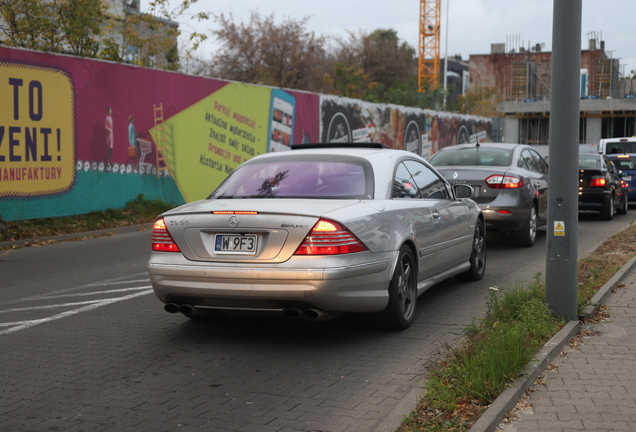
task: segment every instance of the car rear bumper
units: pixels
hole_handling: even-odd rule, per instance
[[[496,231],[518,231],[522,229],[528,220],[529,210],[514,208],[486,208],[482,207],[482,211],[484,215],[486,229]]]
[[[522,229],[528,221],[530,209],[534,202],[529,196],[521,191],[516,192],[510,191],[503,191],[493,200],[486,203],[478,203],[483,213],[487,232],[489,231],[518,231]]]
[[[147,267],[155,294],[163,303],[184,302],[196,306],[224,309],[282,311],[288,307],[312,307],[328,312],[378,312],[383,310],[388,302],[388,287],[391,276],[392,260],[388,253],[370,262],[346,266],[333,266],[311,267],[312,257],[304,257],[273,266],[218,265],[213,263],[191,263],[171,264],[151,259]],[[329,260],[313,257],[313,261],[325,261],[338,262],[337,258]]]
[[[600,211],[604,207],[608,205],[611,198],[611,191],[597,191],[591,190],[589,191],[582,191],[579,195],[578,209],[581,211]]]

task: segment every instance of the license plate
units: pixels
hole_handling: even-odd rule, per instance
[[[253,234],[237,235],[217,234],[215,237],[215,253],[236,254],[255,254],[257,249],[257,236]]]
[[[627,181],[631,181],[632,180],[632,176],[625,176],[624,175],[623,180]]]

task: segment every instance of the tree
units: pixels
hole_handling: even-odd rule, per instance
[[[362,75],[366,76],[367,88],[362,98],[374,102],[391,102],[387,100],[393,92],[399,92],[407,88],[415,72],[415,49],[411,47],[405,42],[400,42],[396,31],[391,29],[378,29],[369,34],[363,31],[357,33],[349,32],[348,39],[337,39],[338,45],[335,56],[338,62],[343,64],[345,68],[362,71]],[[338,89],[334,89],[338,95]]]
[[[361,61],[363,69],[370,77],[373,82],[378,83],[377,90],[377,97],[380,101],[392,88],[406,83],[415,72],[415,49],[405,42],[400,42],[396,30],[390,29],[378,29],[362,39],[362,56]]]
[[[354,66],[347,67],[341,62],[335,62],[335,69],[332,74],[325,74],[325,81],[331,85],[333,93],[340,96],[362,99],[368,99],[369,92],[373,91],[378,84],[371,82],[369,76],[365,74],[363,70]]]
[[[103,0],[60,0],[56,1],[34,0],[1,0],[0,5],[0,12],[2,19],[0,26],[1,36],[0,43],[10,46],[21,47],[42,51],[60,53],[68,53],[80,56],[92,56],[96,54],[98,45],[95,39],[101,33],[100,26],[104,11]]]
[[[186,12],[197,0],[179,0],[176,8],[169,9],[169,0],[151,0],[147,12],[140,12],[138,0],[127,2],[120,0],[0,0],[0,44],[47,52],[66,53],[84,57],[103,58],[116,61],[133,63],[145,66],[156,66],[176,70],[179,65],[177,42],[180,33],[176,20]],[[195,32],[190,35],[193,50],[207,37],[203,34]],[[208,19],[208,14],[201,12],[193,16],[199,21]]]
[[[214,21],[218,24],[219,28],[211,32],[222,45],[213,57],[210,74],[220,78],[279,87],[321,92],[323,88],[323,73],[326,63],[325,38],[305,30],[309,16],[298,21],[288,18],[279,24],[275,23],[274,14],[262,17],[253,10],[247,23],[235,23],[232,14],[228,16],[221,14],[214,17]]]
[[[171,70],[179,70],[179,59],[177,45],[180,33],[178,24],[176,20],[195,0],[181,0],[176,9],[169,9],[168,0],[153,0],[149,2],[148,12],[141,12],[136,4],[131,5],[117,0],[101,0],[109,4],[104,23],[102,43],[104,47],[99,57],[110,60],[131,63],[148,67],[158,67]],[[202,12],[199,19],[203,19],[208,16]]]
[[[459,95],[457,99],[457,111],[464,114],[469,114],[473,115],[491,117],[499,115],[497,111],[497,105],[501,100],[496,87],[475,86],[470,88],[465,95]]]

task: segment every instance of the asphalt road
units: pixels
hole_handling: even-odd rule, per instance
[[[267,318],[231,318],[209,322],[193,322],[180,315],[167,314],[153,294],[144,268],[149,254],[149,231],[0,252],[0,288],[3,300],[0,310],[0,431],[8,431],[214,431],[348,431],[394,431],[405,413],[409,413],[422,386],[422,376],[427,360],[446,343],[453,343],[474,320],[483,316],[490,286],[509,286],[532,279],[537,272],[545,273],[546,235],[543,227],[534,248],[519,248],[494,235],[489,239],[486,277],[477,283],[460,283],[453,279],[438,285],[420,297],[415,324],[406,331],[392,332],[369,327],[360,317],[349,316],[320,324]],[[587,214],[579,220],[579,257],[583,256],[604,239],[636,220],[636,209],[607,223]]]

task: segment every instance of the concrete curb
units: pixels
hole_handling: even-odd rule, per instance
[[[413,388],[391,411],[373,430],[375,432],[395,432],[400,426],[405,417],[414,412],[419,402],[426,394],[426,390],[423,386]]]
[[[107,229],[76,233],[43,237],[34,239],[29,239],[14,241],[0,242],[0,248],[12,248],[13,246],[20,247],[26,246],[30,244],[52,240],[59,241],[59,242],[85,238],[92,238],[102,236],[109,233],[116,234],[120,234],[150,229],[152,227],[152,223],[145,223],[143,224],[139,224]]]
[[[613,291],[614,286],[624,278],[628,272],[630,272],[636,263],[636,255],[626,263],[605,285],[602,286],[592,298],[589,305],[584,310],[582,316],[579,317],[581,320],[594,314],[603,303],[605,300]]]
[[[586,307],[579,318],[581,321],[570,321],[538,352],[536,357],[526,368],[521,376],[495,400],[471,428],[469,432],[493,432],[502,421],[506,414],[513,409],[524,394],[532,385],[537,377],[545,370],[547,365],[561,352],[567,341],[576,335],[580,329],[582,320],[593,315],[603,302],[613,291],[614,286],[623,279],[636,263],[636,256],[625,264],[609,281],[600,288],[590,301],[590,305]]]

